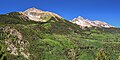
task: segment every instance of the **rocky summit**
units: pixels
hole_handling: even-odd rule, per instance
[[[26,10],[27,11],[21,12],[21,13],[28,17],[30,20],[36,21],[45,22],[51,18],[52,17],[56,18],[54,19],[61,18],[59,19],[63,18],[57,14],[51,12],[39,10],[35,8],[30,8]]]
[[[79,16],[78,17],[73,19],[73,20],[70,22],[75,23],[81,27],[87,27],[85,26],[89,27],[96,26],[97,27],[101,27],[108,28],[115,27],[105,22],[100,21],[98,20],[92,21],[88,19],[84,19],[83,17]]]

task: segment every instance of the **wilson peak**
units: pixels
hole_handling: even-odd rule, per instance
[[[40,10],[35,8],[30,8],[26,10],[27,11],[21,12],[21,13],[26,16],[31,20],[35,21],[39,22],[38,21],[42,22],[46,22],[52,18],[54,18],[56,20],[63,18],[57,14],[51,12],[45,11]]]
[[[82,28],[83,27],[87,27],[85,26],[90,27],[94,26],[97,27],[101,27],[108,28],[115,27],[105,22],[99,21],[97,20],[93,21],[86,19],[82,18],[84,17],[78,16],[78,17],[73,19],[71,22],[76,24],[80,26]]]

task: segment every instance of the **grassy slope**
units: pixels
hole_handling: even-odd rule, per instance
[[[0,27],[11,26],[9,27],[14,28],[18,30],[23,36],[23,40],[29,42],[29,44],[26,48],[28,49],[30,54],[31,54],[29,59],[32,60],[96,60],[99,58],[103,59],[102,58],[101,56],[103,55],[103,57],[105,56],[109,58],[110,56],[110,60],[116,60],[120,54],[120,29],[114,28],[107,29],[105,28],[89,28],[90,30],[85,29],[83,30],[79,29],[79,27],[78,26],[67,21],[59,18],[57,22],[54,18],[49,19],[52,20],[47,22],[48,23],[38,23],[30,21],[29,22],[13,16],[5,15],[1,15],[0,18]],[[27,60],[22,55],[16,56],[11,55],[7,50],[6,52],[6,46],[4,43],[5,39],[8,34],[0,30],[1,35],[0,38],[0,59],[17,60]],[[8,37],[11,38],[15,38],[13,37]],[[102,49],[102,53],[101,51]]]

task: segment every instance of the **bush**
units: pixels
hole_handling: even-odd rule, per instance
[[[110,60],[110,56],[103,50],[100,50],[97,54],[96,60]]]

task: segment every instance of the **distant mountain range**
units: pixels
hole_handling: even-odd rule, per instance
[[[59,19],[63,18],[61,16],[52,12],[44,11],[34,8],[31,8],[27,9],[27,10],[23,12],[19,12],[26,16],[31,20],[36,21],[46,22],[48,20],[52,17],[56,18],[55,19],[59,18]],[[74,23],[80,26],[80,28],[88,26],[87,27],[97,26],[95,27],[103,27],[107,28],[116,27],[109,24],[105,23],[107,22],[102,22],[97,20],[93,21],[86,19],[82,18],[84,17],[79,16],[78,17],[73,19],[74,20],[70,20],[70,22]]]
[[[116,27],[114,26],[113,26],[105,22],[99,21],[97,20],[93,21],[86,19],[82,18],[84,17],[78,16],[79,17],[75,18],[70,22],[75,23],[81,27],[87,27],[85,26],[90,27],[94,26],[99,27],[103,27],[107,28]]]

